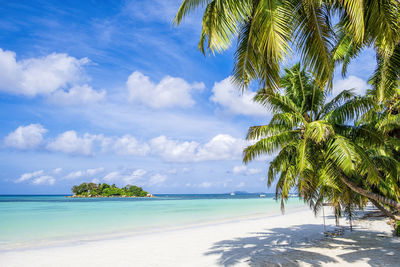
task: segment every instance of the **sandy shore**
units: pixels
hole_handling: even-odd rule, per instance
[[[400,260],[400,238],[392,238],[392,228],[381,218],[373,218],[357,221],[355,231],[346,230],[344,236],[332,238],[323,236],[323,220],[321,216],[315,217],[310,210],[305,209],[279,216],[255,218],[207,225],[188,227],[160,232],[135,235],[122,238],[92,241],[77,241],[73,244],[66,244],[53,247],[7,251],[0,252],[0,266],[113,266],[230,266],[355,266],[399,266]],[[332,230],[334,226],[334,219],[328,211],[327,218],[328,230]],[[343,219],[340,224],[347,225]]]

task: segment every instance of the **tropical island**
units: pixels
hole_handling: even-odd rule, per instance
[[[110,185],[106,183],[99,184],[93,183],[88,183],[84,182],[79,185],[74,185],[72,188],[73,196],[69,196],[74,198],[95,197],[153,197],[153,195],[146,191],[145,191],[140,187],[133,185],[127,185],[121,189],[114,184]]]

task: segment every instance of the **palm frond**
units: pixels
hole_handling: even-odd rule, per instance
[[[276,150],[282,147],[286,144],[294,140],[298,139],[299,130],[292,130],[290,131],[286,131],[260,140],[256,142],[256,143],[245,148],[243,154],[243,162],[246,163],[261,155],[274,153]]]

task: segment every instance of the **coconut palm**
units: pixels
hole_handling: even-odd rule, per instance
[[[383,149],[376,151],[366,148],[367,153],[369,151],[372,157],[376,158],[377,161],[384,160],[389,163],[388,159],[396,159],[390,163],[392,172],[391,177],[395,177],[400,171],[400,167],[398,163],[400,159],[400,88],[391,89],[391,95],[387,94],[388,90],[384,92],[384,101],[379,101],[378,98],[380,88],[375,88],[367,93],[374,99],[376,104],[369,111],[365,113],[357,123],[359,125],[369,125],[369,127],[377,129],[382,135],[384,139],[384,144]],[[388,179],[389,183],[383,184],[374,188],[374,190],[393,199],[399,200],[400,194],[400,180],[392,179]],[[371,200],[380,210],[392,218],[390,211],[388,211],[378,202]],[[384,154],[384,158],[380,156]],[[390,191],[386,189],[390,187]]]
[[[327,103],[328,93],[322,90],[314,78],[297,64],[293,68],[285,70],[286,74],[282,77],[280,82],[283,89],[275,92],[268,88],[260,90],[255,97],[255,101],[260,103],[272,111],[273,116],[267,125],[254,126],[249,129],[247,139],[256,142],[244,149],[244,156],[243,161],[246,163],[261,155],[268,154],[277,156],[270,162],[268,174],[268,186],[276,181],[276,193],[281,199],[283,205],[288,196],[291,189],[296,188],[300,196],[314,206],[318,206],[318,201],[329,195],[334,199],[342,198],[338,193],[350,189],[354,192],[374,201],[392,207],[400,212],[400,203],[396,194],[390,184],[399,179],[397,169],[400,163],[385,150],[385,140],[381,132],[370,124],[345,124],[355,120],[372,108],[374,104],[372,97],[358,97],[350,90],[345,90]],[[388,194],[382,194],[384,187]]]
[[[280,82],[280,70],[282,61],[294,50],[300,53],[303,64],[311,69],[320,83],[331,85],[334,61],[343,62],[346,67],[348,62],[367,46],[374,45],[379,58],[386,62],[399,42],[399,19],[400,5],[398,0],[321,0],[315,1],[302,0],[183,0],[173,23],[180,24],[182,20],[197,8],[204,8],[202,24],[202,30],[198,47],[201,52],[220,52],[229,48],[234,38],[238,40],[235,55],[234,80],[245,87],[253,80],[259,81],[267,87],[277,89]]]
[[[376,96],[378,101],[384,101],[386,95],[391,95],[396,88],[400,72],[400,33],[399,28],[400,24],[399,13],[399,8],[394,6],[399,4],[388,1],[364,0],[364,36],[361,42],[353,36],[352,32],[346,30],[346,27],[337,27],[336,44],[333,57],[335,61],[343,63],[342,74],[345,75],[349,64],[352,58],[356,57],[365,47],[374,47],[377,53],[377,68],[371,82],[376,90]],[[342,19],[339,25],[347,24],[346,19]]]

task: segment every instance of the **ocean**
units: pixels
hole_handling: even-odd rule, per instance
[[[228,194],[176,195],[169,195],[157,195],[153,198],[70,198],[58,195],[0,196],[0,250],[6,250],[21,247],[27,247],[65,241],[75,242],[92,240],[103,238],[122,237],[129,234],[139,234],[181,227],[189,227],[200,224],[217,223],[225,221],[242,219],[250,217],[280,215],[280,202],[273,199],[273,194],[266,194],[266,197],[261,197],[257,194],[236,195],[232,196]],[[304,208],[305,204],[297,198],[290,198],[286,205],[287,210],[299,209]]]

